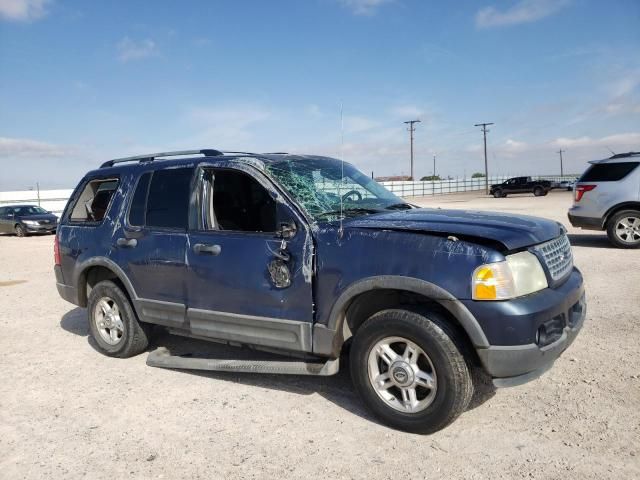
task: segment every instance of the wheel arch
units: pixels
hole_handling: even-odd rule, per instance
[[[131,301],[138,298],[131,283],[122,269],[114,262],[108,258],[100,257],[95,257],[80,265],[78,269],[77,279],[74,283],[77,285],[78,299],[79,306],[86,307],[91,289],[99,282],[103,280],[113,280],[122,287],[124,291],[128,296]]]
[[[622,210],[628,209],[635,210],[640,212],[640,201],[628,201],[617,204],[612,207],[605,213],[603,222],[602,227],[606,228],[607,225],[612,216],[613,216],[617,213]]]
[[[365,320],[378,311],[403,305],[418,308],[428,307],[437,309],[455,326],[460,328],[474,348],[485,348],[489,346],[489,342],[476,319],[460,301],[446,290],[432,283],[416,278],[400,276],[377,276],[360,280],[347,288],[333,305],[326,325],[318,324],[314,325],[313,346],[314,353],[333,356],[338,356],[344,343],[358,328]]]

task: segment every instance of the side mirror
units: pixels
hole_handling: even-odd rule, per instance
[[[290,239],[295,236],[297,232],[297,228],[295,222],[291,221],[291,222],[281,222],[277,234],[278,237],[284,239]]]

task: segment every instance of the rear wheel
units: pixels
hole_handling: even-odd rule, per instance
[[[25,237],[26,235],[26,231],[23,226],[18,224],[18,225],[15,226],[15,234],[19,237]]]
[[[536,196],[541,196],[545,195],[545,192],[543,188],[538,186],[539,187],[535,187],[533,191],[535,197]]]
[[[609,239],[612,244],[619,248],[640,248],[640,211],[634,210],[624,210],[613,215],[607,224],[607,234]]]
[[[445,427],[455,420],[468,406],[473,390],[470,372],[459,345],[460,338],[442,317],[433,312],[422,314],[411,311],[394,309],[380,312],[374,315],[361,326],[354,338],[350,356],[351,375],[356,389],[367,406],[380,420],[394,428],[416,433],[433,433]]]
[[[109,356],[124,358],[131,357],[143,352],[148,346],[150,334],[150,325],[139,323],[128,298],[118,285],[111,281],[105,280],[97,284],[92,290],[88,300],[89,327],[92,336],[101,352]]]

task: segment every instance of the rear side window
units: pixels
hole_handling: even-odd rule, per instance
[[[193,168],[180,168],[155,171],[152,175],[147,196],[146,219],[145,224],[149,227],[180,229],[186,230],[188,226],[188,213],[191,189],[191,180],[193,176]]]
[[[640,162],[622,162],[618,163],[608,163],[592,165],[583,175],[578,182],[597,182],[618,181],[624,178],[636,168],[640,163]]]
[[[114,194],[118,185],[118,178],[110,178],[108,179],[99,179],[88,182],[82,191],[76,202],[71,212],[70,219],[73,222],[85,222],[89,223],[101,222],[106,214]]]
[[[129,212],[128,223],[133,226],[144,226],[146,219],[146,208],[147,198],[151,176],[151,171],[142,175],[139,180],[133,197]]]

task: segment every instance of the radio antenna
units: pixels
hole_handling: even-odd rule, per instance
[[[340,149],[341,171],[341,175],[340,182],[338,188],[338,194],[340,198],[340,224],[338,233],[340,238],[342,238],[343,232],[343,199],[341,191],[344,180],[344,131],[343,108],[343,103],[341,100],[340,109]]]

